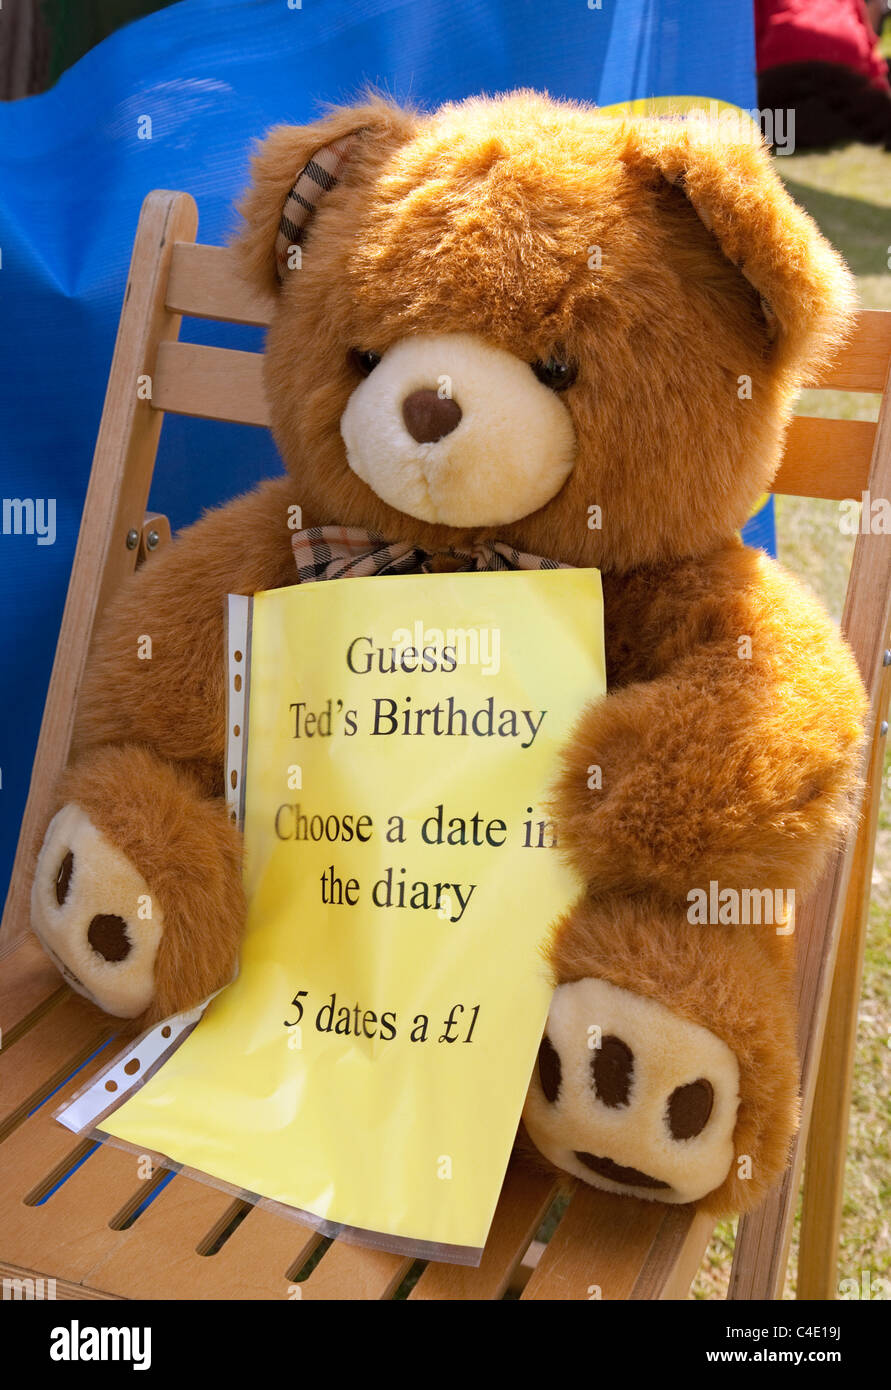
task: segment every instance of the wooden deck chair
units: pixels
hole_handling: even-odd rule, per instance
[[[477,1270],[432,1263],[419,1273],[409,1258],[334,1242],[201,1183],[160,1172],[140,1182],[132,1154],[76,1140],[50,1112],[102,1062],[114,1027],[65,987],[27,930],[30,869],[56,779],[66,761],[76,704],[96,618],[123,578],[170,536],[163,518],[144,515],[164,411],[264,426],[268,422],[258,354],[179,343],[181,314],[263,326],[272,307],[238,280],[229,250],[195,244],[197,207],[185,193],[154,192],[147,198],[140,218],[84,513],[0,939],[0,1275],[13,1279],[56,1278],[56,1296],[75,1298],[390,1298],[411,1285],[411,1298],[498,1299],[510,1290],[528,1299],[666,1299],[686,1296],[713,1230],[711,1221],[689,1209],[635,1201],[578,1185],[545,1246],[534,1238],[558,1191],[551,1177],[510,1169],[481,1266]],[[891,678],[891,536],[862,534],[857,538],[843,622],[871,696],[865,796],[859,831],[836,857],[798,922],[803,1122],[788,1175],[758,1211],[740,1221],[730,1288],[731,1299],[777,1298],[782,1294],[794,1209],[808,1138],[798,1297],[835,1297],[836,1259],[856,1019]],[[833,499],[891,496],[891,313],[863,313],[853,339],[820,386],[884,394],[879,424],[799,417],[791,428],[774,491]],[[140,399],[135,384],[143,373],[152,377],[151,401]]]

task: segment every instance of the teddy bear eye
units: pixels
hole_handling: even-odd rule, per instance
[[[572,385],[576,379],[578,367],[574,363],[552,356],[545,360],[537,360],[530,365],[536,376],[544,385],[557,392],[563,391]]]
[[[381,361],[381,354],[371,350],[362,350],[358,348],[351,348],[349,355],[351,362],[362,375],[367,377]]]

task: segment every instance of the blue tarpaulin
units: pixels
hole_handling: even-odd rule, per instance
[[[0,499],[55,500],[55,534],[51,541],[44,510],[43,534],[14,534],[13,513],[0,536],[0,586],[4,706],[0,744],[0,896],[6,892],[77,534],[137,218],[144,195],[155,187],[189,190],[197,200],[200,240],[220,244],[235,226],[231,205],[245,184],[251,140],[274,123],[309,121],[325,102],[350,100],[366,82],[423,106],[523,85],[606,105],[649,96],[686,95],[720,98],[749,109],[756,104],[751,6],[733,0],[450,0],[186,0],[111,35],[45,94],[0,106]],[[169,417],[164,425],[151,502],[178,527],[194,519],[203,507],[242,491],[281,467],[271,440],[262,430]],[[255,330],[191,323],[191,340],[233,347],[259,347]],[[754,542],[769,543],[764,520]]]

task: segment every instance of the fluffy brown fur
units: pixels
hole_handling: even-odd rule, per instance
[[[839,259],[785,192],[762,148],[734,145],[672,122],[603,118],[592,109],[522,93],[446,107],[428,119],[401,117],[381,102],[312,127],[311,145],[365,127],[342,183],[324,202],[309,231],[302,270],[289,276],[266,344],[266,381],[276,437],[309,505],[330,519],[434,547],[467,539],[467,532],[417,521],[389,507],[348,471],[337,425],[358,378],[347,357],[351,346],[381,352],[411,333],[470,331],[530,362],[560,351],[580,363],[577,383],[565,397],[579,440],[579,463],[561,491],[548,505],[497,533],[522,549],[616,572],[711,549],[744,523],[776,468],[794,392],[845,330],[851,306],[851,280]],[[246,268],[268,284],[275,227],[288,189],[308,150],[304,129],[275,131],[256,157],[242,244]],[[780,324],[772,342],[755,290],[735,266],[740,263],[770,302]],[[678,179],[714,223],[712,234],[667,176]],[[603,508],[603,530],[586,528],[588,505]],[[739,399],[739,377],[751,377],[752,399]],[[601,270],[587,266],[594,246],[601,250]],[[492,528],[478,528],[473,538],[491,538]]]
[[[817,879],[828,845],[836,842],[850,825],[866,701],[856,663],[816,600],[773,561],[735,541],[703,557],[604,578],[611,698],[586,710],[568,746],[553,800],[560,840],[593,891],[655,889],[682,902],[690,889],[717,879],[723,889],[768,886],[804,894]],[[602,769],[602,790],[589,791],[587,769],[594,763]]]
[[[287,506],[300,503],[306,524],[356,525],[433,549],[491,538],[493,528],[456,529],[417,521],[385,504],[348,468],[338,423],[357,381],[350,348],[380,351],[412,333],[469,332],[529,363],[556,353],[578,361],[578,379],[563,397],[578,437],[577,465],[562,488],[542,509],[497,531],[499,540],[604,574],[610,696],[587,711],[567,749],[554,805],[562,839],[590,890],[554,933],[552,961],[559,982],[593,974],[652,997],[718,1033],[737,1053],[744,1083],[735,1147],[756,1162],[751,1184],[730,1179],[708,1200],[717,1211],[752,1204],[782,1169],[794,1121],[796,1069],[788,944],[763,929],[690,927],[681,908],[691,887],[775,887],[805,893],[849,819],[860,749],[863,694],[853,659],[817,605],[777,565],[741,547],[734,534],[775,472],[794,393],[843,338],[851,315],[851,281],[841,262],[779,183],[763,150],[675,122],[604,118],[592,109],[521,92],[419,115],[373,99],[306,127],[275,130],[257,151],[239,244],[245,274],[267,289],[274,286],[273,245],[283,202],[298,170],[321,145],[360,129],[343,181],[323,202],[307,234],[301,271],[287,276],[268,335],[265,368],[274,432],[289,474],[205,517],[133,578],[109,609],[97,639],[78,718],[74,762],[58,794],[80,803],[108,838],[130,856],[165,908],[154,1015],[189,1005],[228,978],[243,918],[237,844],[221,805],[224,729],[223,596],[294,583]],[[603,768],[603,791],[587,790],[589,765]],[[152,661],[137,659],[140,635],[153,637]],[[588,529],[590,505],[602,507],[602,529]],[[740,654],[739,638],[751,638],[751,660]],[[751,400],[737,390],[750,377]]]

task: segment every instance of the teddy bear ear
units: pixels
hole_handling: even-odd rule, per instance
[[[662,176],[685,196],[726,257],[759,294],[777,366],[801,378],[812,376],[830,359],[850,330],[856,299],[853,277],[813,221],[787,192],[755,127],[729,135],[721,122],[678,120],[649,122],[649,154]]]
[[[251,162],[251,182],[238,207],[243,224],[233,244],[245,277],[264,289],[278,289],[295,261],[291,248],[301,247],[317,211],[342,181],[361,183],[391,150],[404,143],[415,127],[413,114],[382,99],[373,98],[361,105],[336,109],[320,121],[306,126],[281,126],[273,128],[259,144]]]

